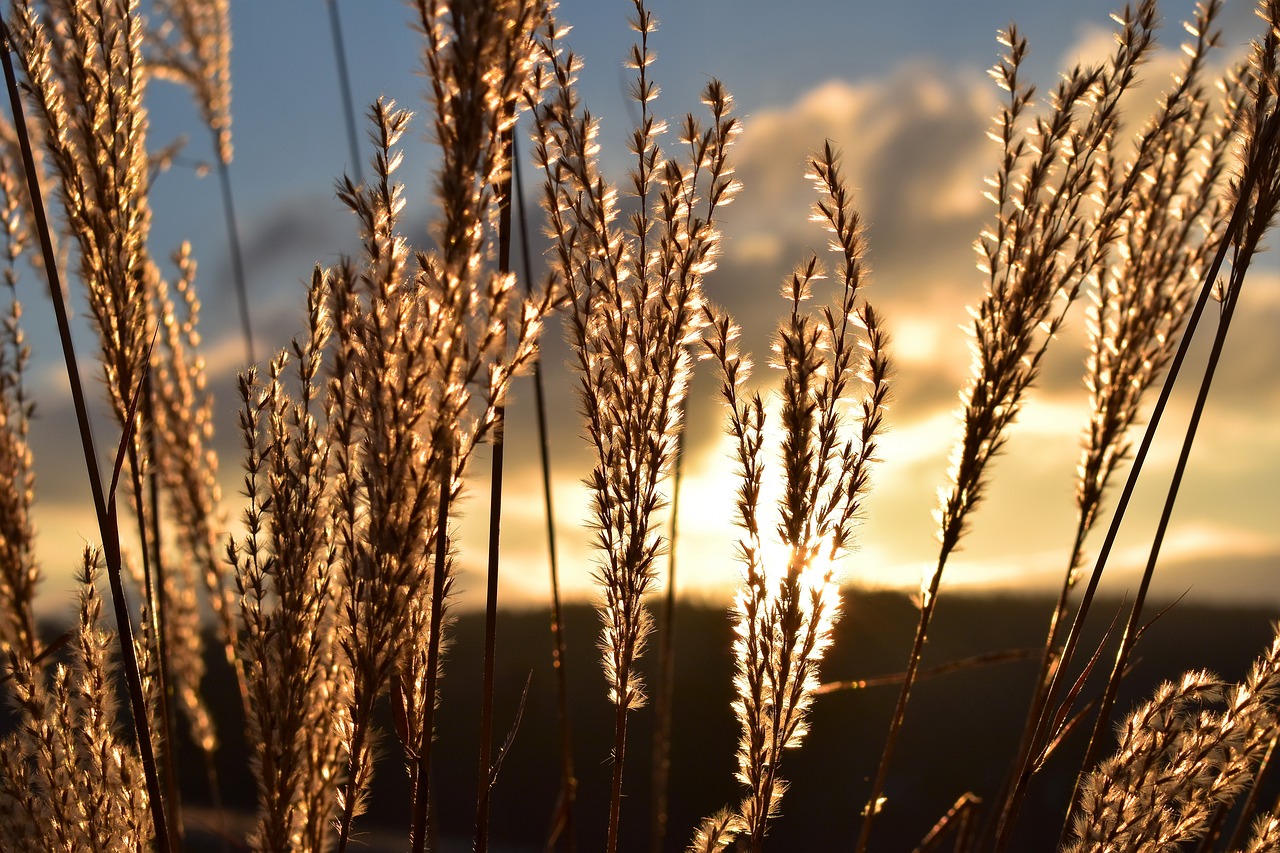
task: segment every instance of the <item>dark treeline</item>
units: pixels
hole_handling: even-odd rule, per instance
[[[903,734],[901,770],[892,775],[881,820],[880,849],[908,851],[963,793],[994,799],[1007,771],[1026,709],[1034,660],[1025,658],[975,665],[923,679],[918,688],[918,709]],[[738,727],[732,711],[732,626],[726,609],[686,603],[679,608],[668,850],[682,850],[698,820],[741,796],[733,776]],[[510,611],[500,615],[496,713],[499,744],[512,724],[526,680],[531,684],[523,717],[493,796],[493,836],[499,850],[541,850],[559,790],[557,725],[548,615],[540,611]],[[819,849],[833,838],[854,836],[897,685],[821,694],[814,703],[811,729],[803,749],[788,752],[783,767],[796,795],[785,799],[782,814],[769,832],[769,848],[779,851]],[[1144,635],[1119,708],[1127,711],[1158,683],[1191,668],[1205,668],[1236,681],[1270,640],[1273,609],[1221,608],[1181,602],[1159,617]],[[473,827],[483,615],[459,614],[445,666],[437,733],[440,785],[434,787],[435,830],[445,851],[450,838],[469,839]],[[594,649],[599,620],[590,607],[568,607],[566,631],[571,641],[568,667],[579,789],[576,817],[580,849],[598,849],[606,830],[612,712]],[[1039,648],[1050,604],[1034,598],[950,596],[940,608],[922,668],[926,672],[951,662],[996,653]],[[877,678],[898,672],[916,620],[915,607],[901,594],[849,590],[822,673],[824,682]],[[232,676],[210,643],[207,695],[212,701],[222,742],[218,758],[223,804],[235,813],[252,811],[255,789],[244,749]],[[1067,742],[1033,785],[1014,850],[1054,850],[1084,739],[1078,735]],[[646,851],[650,800],[648,772],[653,709],[638,712],[625,801],[625,850]],[[389,747],[378,767],[367,820],[369,849],[378,849],[377,824],[399,828],[410,805],[408,778]],[[211,803],[201,763],[189,748],[182,763],[186,801],[198,808]],[[1105,601],[1086,641],[1096,647],[1122,602]],[[187,821],[192,849],[221,849],[199,822]],[[1102,689],[1091,685],[1083,694],[1089,699]]]

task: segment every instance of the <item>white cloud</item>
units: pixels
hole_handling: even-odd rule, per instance
[[[857,195],[857,204],[871,223],[892,219],[915,224],[924,235],[929,224],[982,212],[981,180],[990,160],[984,131],[996,104],[991,86],[978,75],[954,73],[925,64],[904,65],[885,78],[856,84],[834,79],[802,95],[789,107],[765,111],[746,117],[736,153],[738,175],[746,185],[740,206],[729,215],[731,233],[740,236],[782,233],[798,237],[814,234],[805,223],[815,195],[803,177],[805,157],[829,140],[842,151],[846,179]]]

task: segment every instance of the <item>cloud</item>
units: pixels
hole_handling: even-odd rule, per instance
[[[792,105],[747,116],[733,157],[744,191],[724,213],[727,237],[720,267],[707,284],[710,295],[731,310],[744,328],[744,345],[754,351],[759,379],[768,381],[768,345],[785,306],[776,293],[785,272],[828,239],[808,218],[815,196],[803,173],[805,156],[829,138],[842,149],[846,174],[868,224],[869,252],[875,268],[870,293],[887,315],[893,334],[902,338],[895,426],[919,440],[897,441],[904,460],[928,460],[929,466],[912,482],[926,498],[918,513],[927,522],[921,538],[928,544],[928,502],[944,461],[955,426],[951,411],[968,362],[967,344],[957,325],[965,318],[964,307],[981,290],[969,245],[986,211],[981,196],[982,179],[994,152],[984,133],[995,102],[989,84],[978,75],[962,75],[926,64],[907,65],[883,79],[860,84],[830,81],[803,95]],[[734,580],[731,460],[723,432],[724,414],[708,364],[702,363],[689,395],[681,543],[682,587],[708,591]],[[592,466],[565,363],[569,356],[555,323],[543,340],[563,579],[572,593],[589,595],[593,554],[583,520],[589,496],[580,482]],[[545,589],[546,544],[528,380],[519,381],[508,414],[507,481],[515,497],[504,521],[504,561],[520,567],[512,587],[530,595]],[[463,564],[478,573],[483,563],[484,513],[475,508],[464,521]],[[886,471],[923,466],[924,462],[886,462]],[[914,428],[919,419],[939,427]]]
[[[967,319],[963,309],[981,293],[971,244],[989,210],[981,195],[983,178],[994,162],[995,151],[985,133],[995,106],[994,89],[983,77],[913,62],[878,80],[852,83],[833,79],[802,95],[792,105],[747,116],[735,154],[736,174],[745,186],[738,200],[725,213],[725,256],[707,284],[710,296],[728,307],[743,328],[743,347],[755,352],[757,364],[765,364],[774,329],[786,309],[777,289],[789,271],[815,251],[825,255],[826,233],[808,219],[817,195],[804,174],[806,157],[829,140],[841,151],[844,174],[863,222],[871,276],[868,297],[881,309],[897,342],[899,397],[913,412],[952,406],[968,360],[966,342],[956,327]]]
[[[871,278],[868,294],[887,319],[897,365],[889,432],[883,439],[858,551],[848,561],[850,579],[875,585],[913,587],[936,556],[931,515],[958,429],[954,411],[972,361],[965,334],[966,308],[983,294],[971,244],[992,211],[981,195],[983,177],[994,169],[998,152],[985,135],[997,103],[995,87],[978,75],[918,61],[859,84],[833,79],[803,94],[791,104],[747,115],[734,157],[745,190],[725,212],[725,253],[707,291],[738,318],[764,383],[772,332],[785,307],[777,288],[789,269],[826,244],[826,234],[808,219],[814,192],[804,175],[804,158],[828,138],[842,151],[845,173],[865,222]],[[948,572],[947,585],[1033,584],[1045,588],[1059,582],[1074,523],[1071,489],[1088,408],[1082,391],[1083,322],[1077,313],[1052,351],[1038,387],[1020,416],[1005,454],[994,463],[992,492],[974,517],[974,532]],[[1194,526],[1171,540],[1171,559],[1178,565],[1202,564],[1218,542],[1224,559],[1264,560],[1258,548],[1240,555],[1225,545],[1269,528],[1275,501],[1258,500],[1266,483],[1280,482],[1280,465],[1273,452],[1280,425],[1280,391],[1273,379],[1280,341],[1272,332],[1280,320],[1280,269],[1267,254],[1249,282],[1196,453],[1209,461],[1192,471],[1178,511]],[[682,591],[721,599],[735,579],[732,464],[713,377],[704,362],[691,389],[678,556]],[[246,242],[263,353],[302,331],[304,284],[313,265],[357,249],[352,226],[332,196],[287,199],[249,223]],[[563,336],[553,322],[543,345],[561,577],[570,598],[590,597],[595,556],[588,526],[589,496],[582,482],[593,462],[581,428]],[[547,546],[531,381],[519,379],[507,411],[506,506],[503,522],[504,601],[515,603],[545,601],[548,587]],[[42,525],[58,550],[46,552],[46,569],[72,565],[83,538],[97,538],[76,465],[43,466],[76,444],[64,395],[42,404],[51,426],[36,438]],[[239,454],[233,381],[242,357],[228,287],[201,278],[207,317],[225,332],[211,336],[206,355],[217,402],[217,442],[229,515],[236,518]],[[487,450],[482,448],[459,530],[462,603],[479,601],[487,535]],[[1172,428],[1152,459],[1151,476],[1157,481],[1170,470],[1179,435]],[[1148,530],[1162,493],[1133,510],[1135,525]],[[1187,391],[1181,390],[1169,414],[1172,422],[1187,411]],[[230,281],[221,259],[208,264],[214,282]],[[404,229],[409,235],[425,234],[420,211]],[[1162,57],[1147,70],[1164,73]]]
[[[997,153],[985,135],[996,98],[989,83],[924,64],[904,66],[883,79],[855,84],[832,80],[799,97],[793,105],[747,116],[734,158],[744,192],[726,212],[726,252],[707,289],[744,327],[743,345],[754,353],[761,382],[772,380],[766,364],[774,326],[786,308],[776,292],[785,274],[827,238],[807,217],[815,195],[803,176],[805,156],[828,138],[843,150],[845,171],[865,220],[873,273],[869,296],[881,307],[894,338],[897,373],[890,432],[884,437],[859,549],[849,560],[849,578],[874,585],[914,586],[935,557],[931,514],[957,432],[956,397],[969,372],[965,308],[983,293],[970,244],[991,211],[981,199],[982,177],[993,169]],[[1007,452],[992,464],[992,492],[975,514],[973,532],[949,573],[949,585],[1031,584],[1048,589],[1059,582],[1075,522],[1072,491],[1088,409],[1082,379],[1085,350],[1083,317],[1077,311],[1056,343],[1012,433]],[[1245,524],[1263,528],[1262,510],[1244,510],[1222,499],[1244,467],[1259,464],[1280,407],[1259,404],[1277,394],[1269,375],[1280,294],[1276,277],[1260,269],[1251,282],[1252,310],[1239,314],[1233,336],[1244,353],[1221,378],[1200,450],[1220,456],[1209,473],[1196,469],[1179,510],[1202,530],[1222,532],[1233,514],[1246,514]],[[733,463],[712,381],[704,375],[691,388],[679,558],[682,588],[709,595],[734,579],[732,515]],[[1155,483],[1167,480],[1181,435],[1168,426],[1145,475]],[[567,385],[558,383],[555,435],[580,434]],[[577,546],[566,573],[570,589],[586,595],[592,551]],[[575,480],[557,482],[557,505],[585,507],[586,492]],[[546,544],[532,524],[512,538],[532,562]],[[1132,509],[1133,526],[1150,531],[1162,494]],[[584,475],[591,464],[579,441],[561,473]],[[560,531],[560,543],[584,540],[572,521]],[[1178,392],[1169,422],[1186,413],[1187,391]],[[1257,471],[1253,482],[1264,482],[1269,474]]]
[[[917,258],[953,244],[946,236],[959,233],[964,270],[971,269],[972,257],[967,254],[974,226],[986,212],[981,196],[981,180],[992,162],[993,150],[984,133],[996,105],[991,87],[978,75],[956,74],[920,63],[904,65],[885,79],[854,84],[834,79],[804,94],[792,106],[747,116],[735,155],[737,174],[745,186],[736,207],[726,214],[728,236],[733,244],[763,242],[785,268],[802,258],[782,256],[782,249],[823,245],[822,232],[807,219],[816,197],[804,174],[806,157],[829,140],[843,153],[844,173],[868,228],[871,255],[877,265],[895,266],[911,251]]]

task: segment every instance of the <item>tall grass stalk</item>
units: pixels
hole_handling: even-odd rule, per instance
[[[677,560],[680,487],[683,461],[684,433],[682,429],[676,436],[670,481],[670,521],[666,544],[667,570],[658,626],[655,714],[650,783],[650,848],[655,853],[662,848],[666,837],[671,728],[674,695],[675,621],[675,605],[677,590]],[[643,17],[648,11],[637,7],[639,43],[633,46],[629,64],[636,72],[634,92],[641,106],[640,126],[632,131],[631,153],[639,158],[638,169],[642,172],[647,167],[646,158],[651,156],[651,125],[653,118],[648,112],[648,93],[656,90],[648,75],[652,60],[648,42],[651,28]],[[640,201],[643,206],[647,201],[642,191]],[[640,251],[644,250],[642,235]]]
[[[490,804],[495,777],[493,754],[493,718],[497,633],[497,612],[500,551],[499,547],[504,453],[504,441],[501,435],[505,425],[505,410],[499,407],[492,453],[490,507],[488,519],[490,527],[488,548],[482,690],[476,800],[476,824],[473,848],[477,853],[485,853],[488,849]]]
[[[1076,493],[1077,523],[1064,577],[1050,622],[1015,765],[1020,769],[1028,760],[1046,688],[1058,662],[1060,634],[1067,616],[1070,596],[1081,574],[1086,539],[1096,523],[1112,477],[1129,455],[1128,432],[1138,419],[1141,404],[1173,354],[1195,289],[1231,209],[1219,196],[1235,122],[1215,118],[1202,78],[1209,53],[1221,41],[1214,22],[1222,6],[1214,1],[1200,6],[1195,19],[1185,25],[1194,40],[1183,46],[1186,57],[1160,107],[1136,139],[1131,165],[1121,165],[1118,152],[1109,153],[1103,190],[1122,180],[1129,186],[1132,197],[1120,221],[1121,234],[1115,250],[1116,259],[1103,268],[1089,310],[1090,353],[1085,381],[1090,393],[1091,414],[1078,471]],[[1000,809],[1002,817],[1017,810],[1025,789],[1010,779]],[[1147,169],[1140,182],[1128,180],[1135,165]]]
[[[1237,243],[1249,217],[1249,206],[1238,202],[1233,205],[1231,219],[1218,241],[1215,254],[1205,273],[1199,295],[1186,320],[1182,339],[1169,365],[1166,377],[1133,460],[1131,467],[1072,625],[1063,644],[1061,660],[1047,688],[1034,743],[1046,744],[1055,737],[1054,729],[1060,719],[1057,700],[1066,683],[1068,667],[1077,647],[1085,619],[1147,455],[1198,323],[1214,291],[1219,273],[1231,247]],[[1246,159],[1235,195],[1237,199],[1250,199],[1259,182],[1268,179],[1267,164],[1258,158]],[[1271,130],[1259,134],[1266,126],[1266,120],[1258,116],[1254,138],[1266,139]],[[1023,765],[1018,783],[1025,787],[1033,768]],[[1259,151],[1263,156],[1275,157],[1275,151],[1260,146]]]
[[[393,176],[402,159],[396,148],[409,120],[408,114],[381,100],[373,107],[374,184],[357,186],[348,177],[339,192],[358,219],[365,250],[360,263],[342,262],[333,273],[330,301],[335,331],[327,412],[333,452],[338,565],[337,666],[349,681],[337,722],[347,771],[339,789],[338,850],[345,850],[370,781],[374,706],[388,686],[415,798],[410,817],[412,842],[418,851],[426,846],[431,748],[448,595],[455,566],[446,546],[449,518],[439,510],[455,506],[474,447],[490,436],[512,375],[528,363],[540,324],[556,297],[548,290],[523,301],[516,297],[514,277],[493,267],[498,210],[494,195],[508,169],[501,136],[515,122],[506,105],[534,100],[527,83],[539,56],[531,33],[542,24],[547,7],[532,2],[502,2],[452,7],[424,0],[414,7],[435,111],[432,134],[442,153],[437,179],[436,252],[417,254],[411,267],[407,241],[397,232],[404,192]]]
[[[742,730],[737,754],[737,778],[745,789],[742,802],[701,822],[690,851],[712,853],[741,836],[751,853],[761,852],[769,821],[778,814],[786,784],[779,771],[785,749],[797,747],[807,732],[807,713],[819,686],[818,669],[839,615],[836,560],[852,543],[854,525],[860,517],[884,419],[889,385],[888,339],[878,314],[861,296],[865,280],[861,223],[830,142],[807,163],[819,197],[812,216],[831,233],[830,248],[839,258],[837,300],[810,311],[802,308],[823,273],[816,255],[800,265],[782,287],[790,312],[778,329],[776,363],[785,373],[779,398],[783,438],[777,453],[783,487],[777,506],[779,552],[766,547],[760,496],[766,465],[762,456],[766,410],[760,394],[746,395],[751,362],[736,349],[737,327],[728,317],[709,308],[703,343],[720,372],[722,396],[728,408],[728,430],[734,441],[739,483],[735,522],[742,532],[736,547],[743,573],[735,603],[735,711]]]
[[[988,462],[1003,448],[1009,427],[1020,410],[1024,394],[1037,378],[1043,355],[1085,282],[1105,259],[1142,166],[1111,186],[1093,210],[1088,202],[1119,123],[1119,100],[1134,82],[1137,68],[1154,45],[1155,3],[1145,0],[1137,10],[1127,8],[1119,19],[1118,47],[1104,66],[1072,69],[1052,94],[1049,114],[1024,127],[1034,90],[1020,80],[1020,69],[1029,46],[1013,27],[1001,37],[1008,51],[991,74],[1008,94],[991,135],[1001,146],[1003,156],[987,197],[997,206],[997,221],[978,241],[980,268],[987,277],[987,294],[972,316],[973,376],[962,395],[962,438],[953,450],[949,487],[941,492],[937,515],[940,548],[937,564],[921,591],[920,616],[902,685],[866,804],[856,850],[865,853],[883,793],[934,611],[945,565],[967,530],[969,514],[985,494]]]
[[[287,389],[289,357],[282,353],[268,365],[265,385],[252,368],[240,378],[240,424],[245,453],[245,535],[230,542],[227,549],[241,601],[238,646],[248,672],[247,723],[258,790],[258,809],[250,840],[256,851],[325,850],[343,763],[335,719],[351,688],[337,664],[335,572],[338,554],[335,531],[323,522],[338,504],[329,473],[332,456],[321,415],[321,363],[333,329],[327,306],[329,277],[317,269],[309,293],[307,338],[293,347],[297,389],[292,395]]]
[[[684,437],[682,432],[677,447],[671,483],[671,514],[668,538],[667,573],[658,628],[657,660],[658,667],[650,793],[650,848],[653,853],[661,853],[667,836],[671,739],[674,703],[675,647],[675,621],[677,590],[677,554]]]
[[[442,260],[446,270],[460,276],[468,274],[460,264],[493,251],[490,246],[471,246],[468,231],[478,216],[496,217],[497,265],[495,276],[508,289],[515,283],[510,271],[511,220],[510,216],[512,131],[517,119],[516,108],[528,89],[528,76],[536,60],[533,34],[549,11],[540,3],[519,0],[468,7],[418,2],[419,23],[427,42],[424,65],[431,77],[436,109],[435,132],[445,158],[441,171],[442,209]],[[421,749],[418,770],[413,840],[415,853],[424,849],[429,767],[432,710],[434,706],[443,616],[446,557],[443,540],[447,515],[442,515],[436,545],[436,576],[433,581]],[[492,516],[486,607],[485,685],[482,712],[476,834],[477,850],[486,849],[491,763],[493,673],[496,633],[499,516]],[[493,507],[501,507],[504,403],[499,395],[490,401],[485,430],[494,442]],[[507,369],[509,329],[504,325],[495,327],[487,346],[492,371],[500,374]],[[463,194],[473,193],[477,178],[483,189],[487,210],[476,210]],[[453,485],[446,466],[442,510]],[[446,19],[453,33],[446,35],[442,27]]]
[[[248,364],[256,363],[256,359],[242,249],[230,177],[230,167],[233,157],[230,104],[231,98],[230,55],[231,47],[230,0],[156,0],[153,12],[160,22],[150,41],[157,55],[152,66],[157,73],[188,86],[192,92],[211,136],[227,231],[237,303]]]
[[[719,243],[717,209],[735,190],[727,160],[729,144],[737,129],[727,92],[714,80],[703,95],[712,117],[709,128],[688,115],[679,130],[686,162],[665,159],[656,141],[666,128],[650,111],[659,89],[646,76],[653,57],[646,45],[657,23],[642,1],[637,0],[632,26],[641,36],[629,62],[640,74],[629,92],[641,112],[629,146],[635,161],[628,180],[638,209],[623,225],[618,224],[618,192],[599,175],[595,152],[596,121],[582,112],[572,85],[580,66],[575,56],[561,51],[561,31],[548,27],[543,44],[551,63],[550,97],[536,114],[535,157],[547,176],[544,201],[552,235],[551,263],[563,283],[569,302],[568,335],[579,380],[579,399],[597,464],[588,479],[598,559],[596,576],[602,600],[604,667],[614,712],[613,766],[606,851],[616,852],[619,839],[628,714],[646,701],[635,665],[653,624],[643,600],[656,581],[656,560],[666,544],[655,523],[681,428],[692,341],[703,324],[701,280],[714,265]]]
[[[435,539],[434,571],[432,579],[429,618],[432,629],[428,639],[423,692],[425,697],[415,753],[411,765],[413,777],[412,823],[410,829],[411,851],[421,853],[427,849],[428,821],[430,806],[431,757],[434,738],[434,719],[441,662],[443,632],[435,627],[442,624],[445,616],[445,598],[451,583],[451,571],[447,529],[453,484],[452,454],[446,446],[440,465],[438,524]]]
[[[21,40],[16,43],[8,26],[0,21],[0,36],[4,49],[0,53],[17,137],[20,145],[28,191],[57,322],[103,546],[129,694],[134,727],[144,774],[156,846],[163,853],[171,849],[167,818],[149,722],[149,714],[132,633],[132,623],[125,592],[115,489],[126,446],[132,439],[137,398],[124,412],[121,447],[117,452],[110,492],[104,490],[89,422],[87,401],[82,387],[53,246],[10,52],[17,49],[29,79],[34,81],[38,107],[56,134],[69,118],[60,112],[63,103],[48,98],[57,89],[47,88],[52,78],[48,43],[29,6],[15,2],[14,19]],[[122,48],[103,58],[107,62],[125,62],[122,80],[136,80],[137,55],[129,50],[136,47],[136,8],[122,3],[107,10],[111,20],[98,19],[100,42]],[[64,149],[57,154],[65,158],[62,167],[72,171],[74,154]],[[128,90],[111,96],[138,97]],[[90,30],[75,28],[75,33],[87,35]],[[123,214],[118,208],[107,213]]]
[[[247,362],[251,364],[258,362],[248,304],[248,288],[239,233],[239,228],[230,176],[230,163],[220,157],[216,164],[232,263],[232,267],[243,336],[245,343],[245,354]]]
[[[175,745],[170,663],[173,658],[167,641],[169,629],[164,589],[165,579],[160,555],[158,501],[154,488],[149,492],[144,486],[141,471],[141,456],[137,444],[131,443],[128,449],[129,465],[132,480],[135,517],[139,520],[138,529],[140,554],[142,562],[143,609],[144,619],[142,626],[143,645],[155,647],[155,661],[151,668],[155,679],[153,723],[159,737],[162,778],[169,807],[171,846],[179,848],[182,835],[181,811],[173,753]],[[152,396],[149,370],[140,390],[144,411],[141,416],[150,424],[151,418],[146,417],[146,401]],[[147,483],[154,487],[156,477],[148,476]],[[149,505],[143,509],[149,495],[151,499]]]
[[[1221,293],[1222,308],[1217,329],[1152,542],[1148,558],[1117,653],[1114,669],[1103,695],[1094,729],[1084,760],[1085,770],[1092,766],[1100,754],[1118,692],[1120,676],[1126,666],[1140,629],[1142,611],[1177,497],[1247,271],[1265,233],[1273,223],[1280,208],[1280,106],[1276,91],[1276,70],[1280,63],[1280,2],[1266,5],[1268,37],[1256,44],[1253,65],[1250,76],[1242,159],[1259,176],[1250,193],[1236,187],[1236,204],[1248,210],[1239,235],[1232,243],[1231,274]]]

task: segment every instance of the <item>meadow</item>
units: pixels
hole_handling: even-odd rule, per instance
[[[1154,0],[1118,10],[1099,58],[1066,68],[1043,93],[1028,79],[1029,42],[1014,24],[1000,34],[982,227],[953,448],[934,514],[935,550],[911,601],[841,586],[867,527],[899,395],[894,316],[878,307],[866,227],[839,139],[808,139],[805,172],[820,251],[798,255],[774,298],[769,348],[709,291],[708,280],[737,246],[724,238],[741,185],[732,81],[706,80],[698,110],[674,119],[660,113],[657,19],[644,0],[629,5],[634,45],[625,59],[632,128],[616,152],[582,95],[570,30],[549,0],[415,0],[407,5],[424,79],[419,117],[387,96],[359,106],[341,86],[353,166],[335,185],[356,236],[351,255],[314,259],[293,343],[270,353],[256,333],[232,191],[231,8],[220,0],[12,0],[2,33],[10,120],[0,126],[6,313],[0,344],[0,649],[10,717],[0,747],[0,847],[11,850],[181,850],[194,843],[193,822],[214,823],[224,849],[346,851],[371,841],[416,852],[459,844],[485,852],[515,836],[495,819],[495,797],[553,802],[522,831],[539,849],[780,850],[769,831],[787,813],[810,813],[807,846],[921,850],[1280,851],[1280,813],[1272,807],[1280,642],[1274,626],[1219,675],[1175,661],[1137,698],[1128,677],[1179,608],[1154,605],[1150,594],[1236,307],[1280,204],[1280,1],[1262,0],[1252,44],[1237,57],[1219,34],[1224,2],[1203,2],[1178,34],[1163,29]],[[946,571],[975,530],[1019,424],[1069,327],[1087,346],[1072,520],[1051,602],[955,602],[945,661],[928,651],[948,619]],[[230,245],[226,294],[241,328],[236,453],[220,452],[199,317],[201,281],[190,245],[155,246],[151,190],[185,155],[149,138],[148,88],[164,79],[183,87],[207,133]],[[739,579],[727,601],[694,610],[679,600],[680,504],[690,412],[712,404],[724,431],[723,493],[735,530],[716,545]],[[73,617],[45,631],[35,605],[44,571],[35,519],[43,476],[62,478],[75,460],[98,528],[78,561]],[[1139,575],[1122,603],[1101,599],[1100,587],[1184,364],[1188,418],[1168,451]],[[516,564],[499,535],[504,515],[540,502],[547,525],[549,602],[528,614],[500,613],[498,592]],[[32,451],[40,424],[28,326],[36,311],[48,315],[38,346],[61,351],[78,443],[51,464]],[[587,499],[572,510],[554,502],[543,375],[570,371]],[[434,147],[426,232],[410,227],[403,164],[408,137],[425,133]],[[484,527],[483,612],[459,611],[462,509]],[[556,541],[567,526],[589,552],[593,615],[564,597]],[[504,486],[505,445],[539,448],[542,494],[514,498]],[[716,802],[674,777],[691,751],[718,747]],[[954,750],[975,773],[937,805],[911,780],[933,778]],[[961,749],[924,738],[977,707],[989,725]],[[831,805],[813,771],[792,789],[793,769],[824,759],[855,788]],[[253,818],[223,807],[226,778],[252,777]],[[516,426],[505,417],[517,382],[536,401],[537,421]],[[535,617],[550,629],[510,650],[497,630]],[[862,661],[884,675],[849,682],[824,675],[836,659]],[[542,745],[543,766],[506,775],[507,759],[531,739]],[[723,682],[683,712],[674,695],[690,677]],[[1200,624],[1256,641],[1247,624],[1193,609]],[[568,671],[589,666],[597,695],[585,700]],[[329,0],[336,60],[345,62],[337,2]],[[986,619],[1017,627],[973,647]],[[1159,39],[1182,42],[1180,59],[1156,62]],[[1153,65],[1155,98],[1132,94]],[[220,473],[231,470],[240,494],[225,496]],[[876,732],[840,737],[852,719]],[[627,164],[616,181],[602,162]]]

